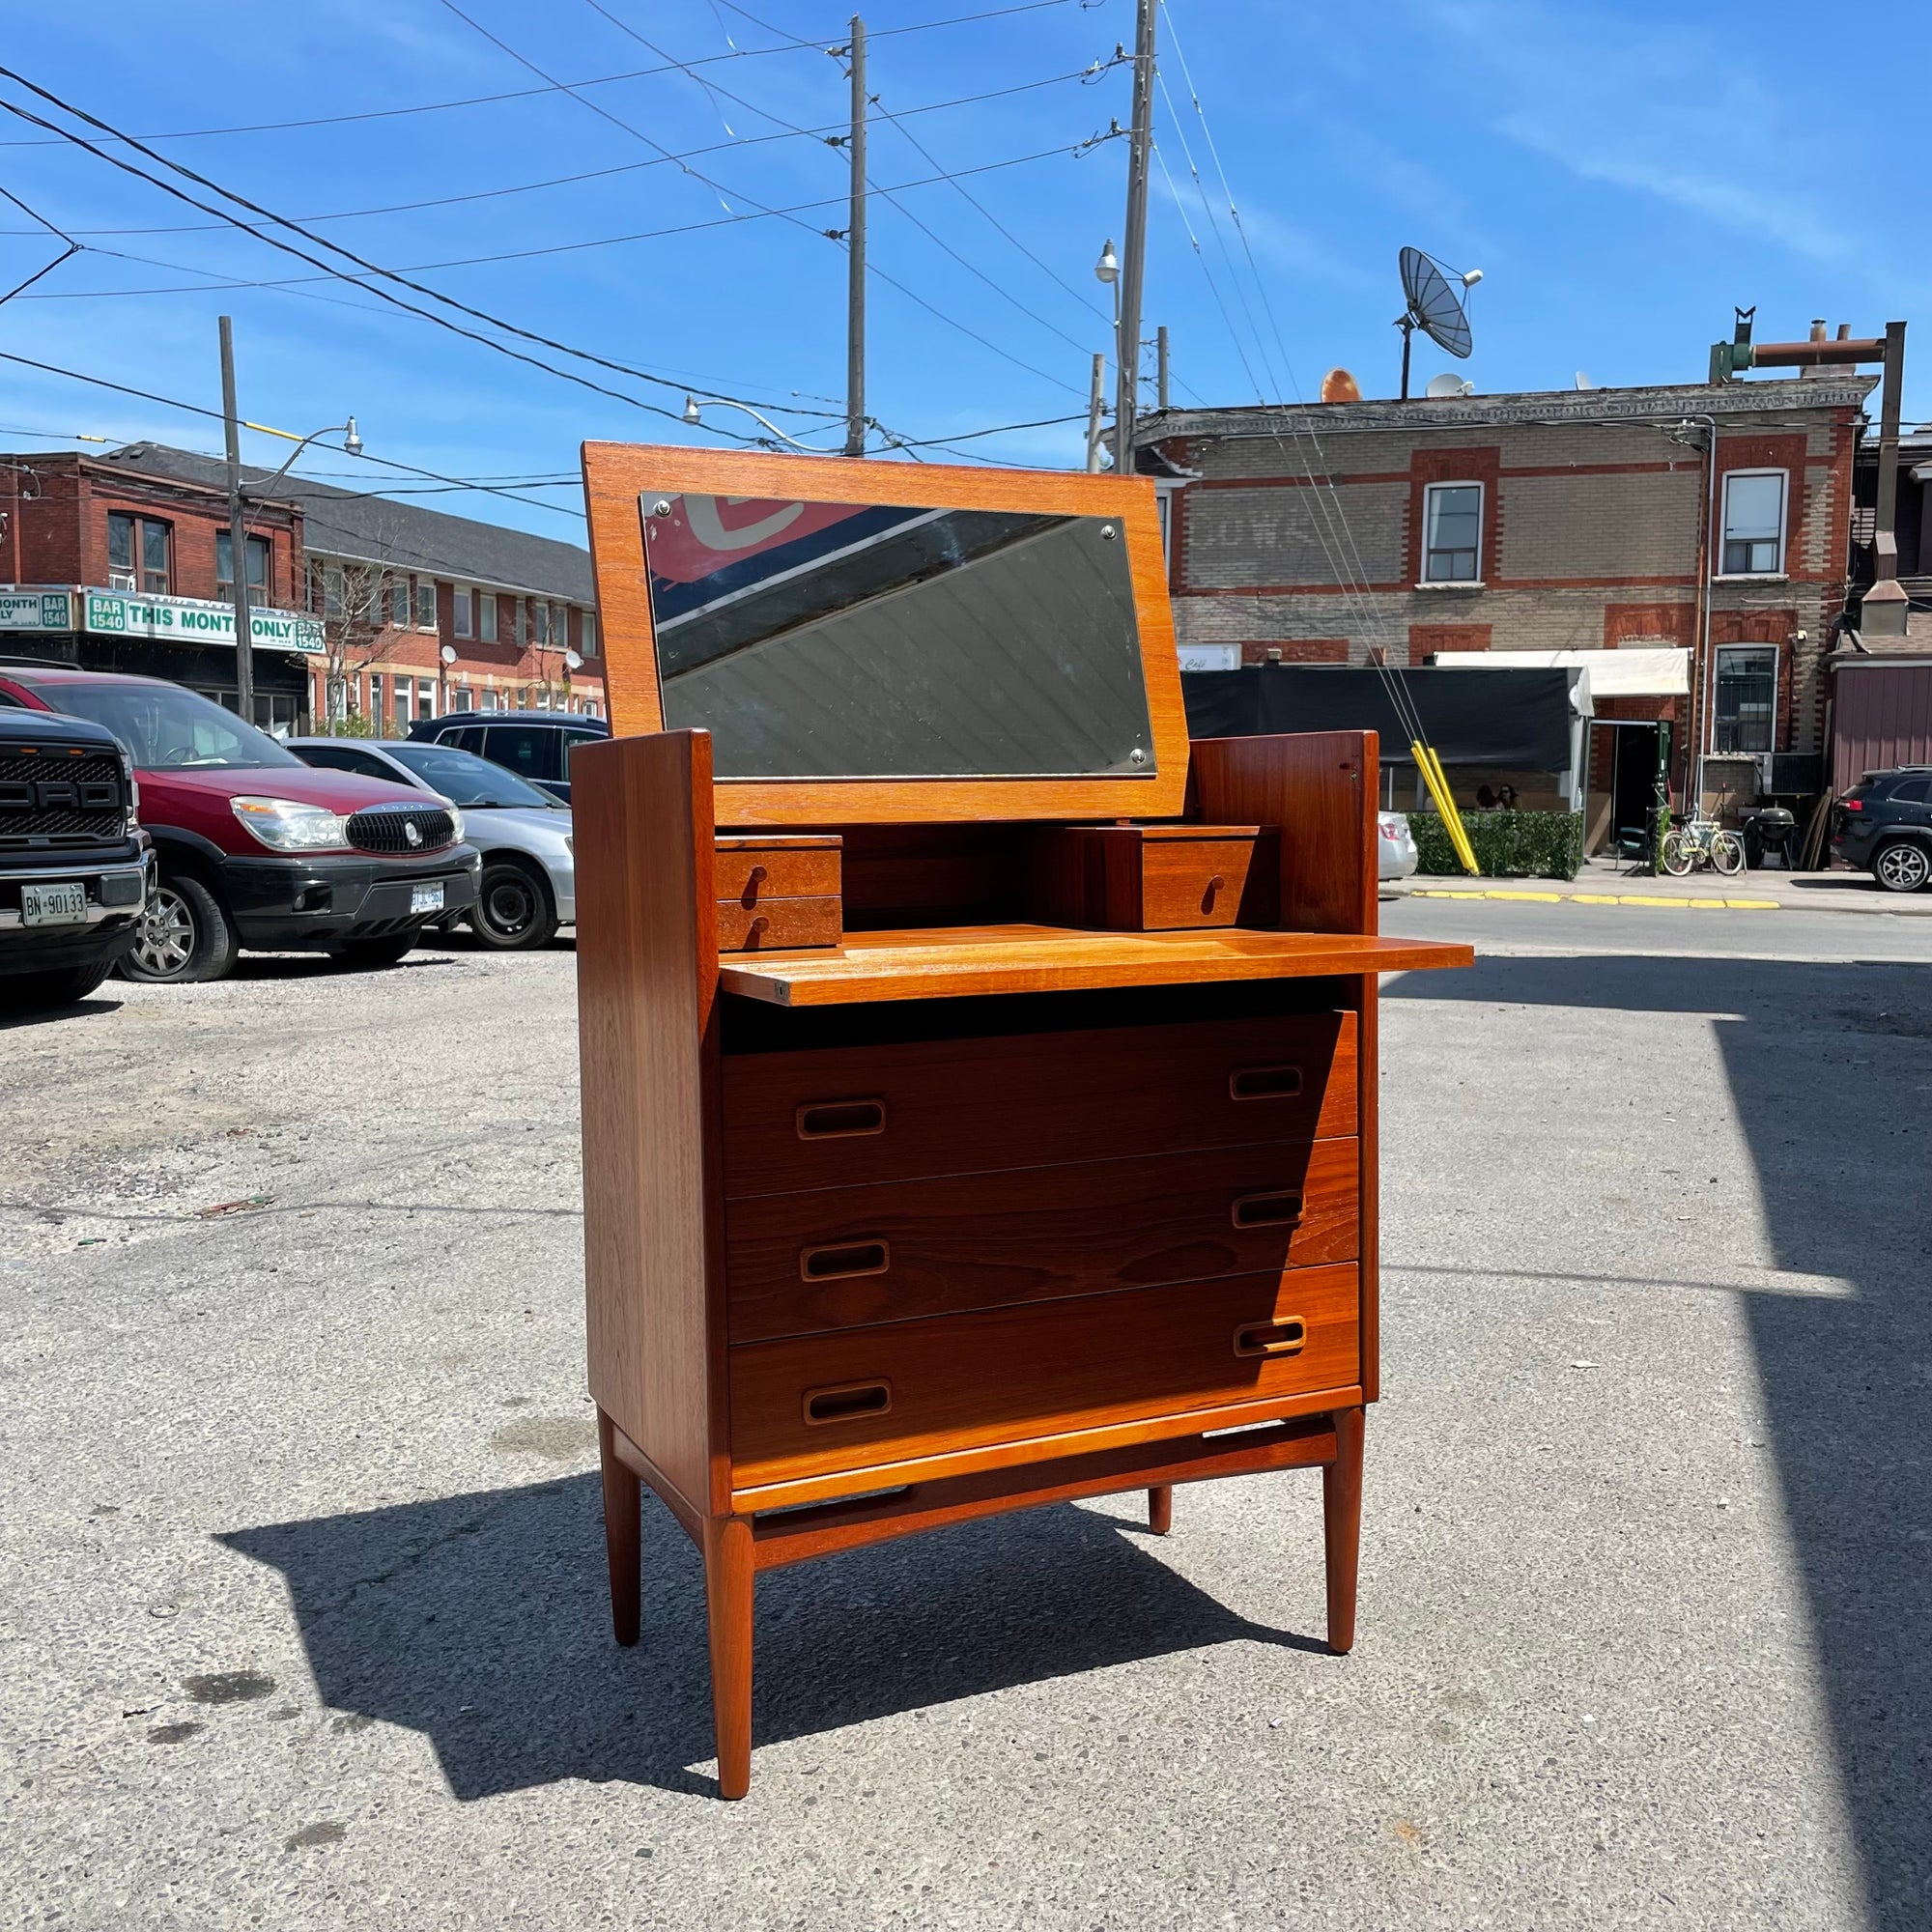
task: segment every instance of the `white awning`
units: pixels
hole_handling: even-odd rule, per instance
[[[1588,670],[1590,694],[1594,699],[1618,696],[1663,696],[1689,694],[1689,647],[1645,645],[1611,649],[1452,651],[1436,652],[1432,661],[1437,668],[1477,669],[1575,668]]]

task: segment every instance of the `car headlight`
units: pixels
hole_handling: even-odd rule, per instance
[[[455,843],[464,842],[466,836],[465,822],[460,810],[450,801],[444,799],[444,805],[452,823],[452,838]]]
[[[340,848],[349,846],[345,814],[307,803],[264,796],[239,796],[230,802],[235,816],[260,843],[278,851],[296,851]]]

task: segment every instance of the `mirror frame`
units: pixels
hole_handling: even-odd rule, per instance
[[[1186,790],[1189,745],[1153,483],[1146,478],[634,444],[584,442],[582,451],[608,701],[613,735],[630,736],[665,729],[643,545],[641,496],[697,494],[930,508],[968,508],[1116,518],[1125,533],[1156,770],[1148,777],[794,780],[719,779],[715,781],[715,822],[722,827],[1093,818],[1169,818],[1180,815]]]

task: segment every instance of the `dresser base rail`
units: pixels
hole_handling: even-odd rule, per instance
[[[1151,1531],[1165,1536],[1171,1527],[1173,1488],[1189,1483],[1297,1467],[1322,1468],[1328,1646],[1341,1655],[1353,1647],[1365,1410],[1355,1407],[1094,1451],[748,1515],[710,1516],[696,1509],[600,1409],[599,1430],[614,1634],[621,1645],[637,1643],[639,1634],[641,1484],[658,1493],[704,1556],[721,1797],[744,1797],[750,1778],[753,1600],[756,1573],[955,1523],[1032,1507],[1145,1490]]]

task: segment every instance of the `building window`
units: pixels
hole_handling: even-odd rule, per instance
[[[343,569],[337,564],[327,564],[323,571],[323,613],[326,618],[342,618],[346,608],[345,582]]]
[[[417,696],[417,716],[421,719],[430,719],[436,715],[436,685],[429,681],[419,681],[416,688]]]
[[[418,580],[416,585],[416,621],[418,628],[435,631],[438,627],[436,586],[433,581]]]
[[[1773,751],[1777,675],[1777,650],[1776,646],[1720,647],[1717,652],[1716,694],[1714,712],[1714,751],[1719,753],[1758,753]]]
[[[586,659],[597,656],[597,618],[595,612],[587,610],[581,613],[581,636],[580,654]]]
[[[476,635],[479,640],[488,643],[496,643],[498,639],[497,612],[497,597],[493,593],[478,591],[473,593],[476,618]]]
[[[411,622],[412,603],[410,585],[407,576],[389,579],[387,589],[388,621],[395,628],[408,628]]]
[[[270,543],[268,539],[251,535],[246,538],[248,580],[248,601],[251,606],[267,607],[269,603]],[[233,548],[231,531],[218,531],[216,535],[216,594],[218,598],[233,599]]]
[[[170,587],[171,526],[167,523],[120,512],[108,513],[108,576],[110,587],[152,595],[168,595]]]
[[[568,607],[561,604],[554,604],[550,607],[551,614],[551,635],[554,647],[560,652],[569,649],[569,633]]]
[[[459,639],[470,639],[473,635],[472,622],[472,599],[470,591],[467,587],[459,586],[454,590],[453,605],[453,635]]]
[[[1422,581],[1428,583],[1479,582],[1483,485],[1471,482],[1429,485],[1425,493],[1425,543]]]
[[[548,648],[551,640],[550,610],[548,605],[540,600],[531,600],[531,611],[534,644],[540,648]]]
[[[1786,488],[1786,471],[1730,471],[1724,482],[1722,576],[1771,576],[1782,573]]]

